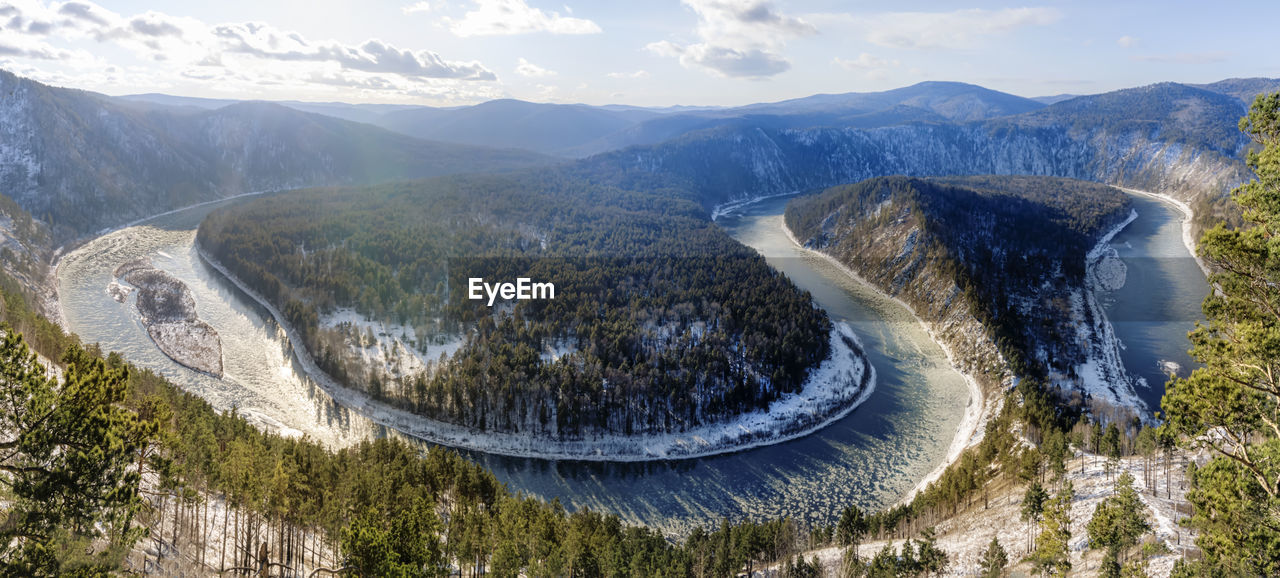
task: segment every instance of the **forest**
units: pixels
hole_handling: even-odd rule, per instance
[[[996,344],[1015,376],[1045,380],[1052,374],[1071,376],[1085,353],[1077,342],[1066,291],[1083,286],[1086,269],[1085,256],[1105,231],[1125,220],[1130,210],[1128,198],[1113,187],[1076,180],[1042,177],[983,176],[935,178],[884,177],[828,189],[819,194],[798,198],[787,206],[785,221],[798,238],[807,239],[813,249],[830,247],[854,260],[866,259],[865,269],[887,268],[905,271],[891,279],[893,293],[928,260],[935,260],[945,279],[954,280],[957,297],[964,299]],[[920,232],[900,254],[896,248],[871,247],[875,230],[903,220]],[[881,259],[876,251],[891,251]],[[902,210],[881,210],[891,205]]]
[[[541,170],[507,175],[459,176],[367,187],[313,189],[276,194],[214,212],[201,224],[197,238],[203,250],[284,312],[321,368],[340,382],[427,417],[478,429],[572,439],[603,433],[637,434],[681,431],[768,406],[772,400],[802,387],[810,370],[828,357],[830,322],[809,296],[709,221],[698,205],[664,188],[642,192],[565,171]],[[364,317],[399,324],[425,361],[425,368],[402,375],[362,362],[351,353],[362,336],[324,321],[339,308],[353,309]],[[508,280],[524,277],[556,285],[555,299],[502,302],[493,307],[466,296],[468,278]],[[460,339],[462,346],[453,356],[431,358],[431,344]]]

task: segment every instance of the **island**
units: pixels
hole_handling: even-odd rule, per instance
[[[197,316],[194,297],[185,283],[166,272],[155,268],[149,257],[142,257],[122,264],[114,271],[113,294],[127,296],[129,292],[120,288],[119,282],[123,281],[137,289],[136,308],[150,337],[163,353],[181,365],[219,378],[223,376],[222,347],[218,332]]]

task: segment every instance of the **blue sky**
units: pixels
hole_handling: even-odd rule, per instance
[[[0,0],[0,68],[48,83],[115,94],[153,92],[210,97],[458,105],[505,97],[545,102],[622,103],[640,105],[737,105],[828,93],[886,90],[926,80],[964,81],[1024,96],[1094,93],[1163,81],[1208,82],[1231,77],[1280,77],[1274,26],[1280,19],[1280,2],[906,2],[807,0],[652,0],[647,2],[507,0],[294,1],[144,2]]]

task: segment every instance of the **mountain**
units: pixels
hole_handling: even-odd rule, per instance
[[[1045,106],[1033,100],[964,83],[928,81],[906,87],[880,92],[864,93],[824,94],[766,104],[751,105],[734,110],[740,114],[746,113],[784,115],[821,113],[836,118],[854,117],[904,107],[919,109],[949,120],[960,121],[978,120],[1023,113],[1039,109]]]
[[[379,126],[421,138],[474,145],[511,147],[560,154],[641,122],[659,116],[660,113],[638,108],[618,110],[584,105],[546,104],[504,99],[456,109],[416,108],[385,113],[373,122]]]
[[[389,112],[430,107],[413,105],[379,104],[354,104],[338,102],[270,101],[300,111],[314,113],[352,121],[372,124],[381,116]],[[170,106],[184,106],[211,110],[248,101],[243,100],[177,96],[155,93],[146,93],[114,97],[121,100]]]
[[[570,151],[578,157],[638,145],[651,145],[674,139],[690,132],[734,125],[778,129],[806,129],[816,127],[874,128],[916,122],[942,122],[986,119],[1036,110],[1045,106],[1032,100],[968,84],[955,82],[923,82],[911,86],[882,92],[823,94],[771,103],[762,103],[733,108],[665,115],[642,122]]]
[[[639,144],[656,144],[693,131],[729,125],[766,126],[772,128],[805,128],[827,126],[869,128],[915,122],[938,122],[979,120],[1022,113],[1044,107],[1039,102],[973,85],[954,82],[924,82],[911,86],[882,92],[827,94],[733,108],[695,107],[648,108],[616,105],[551,104],[502,99],[465,107],[445,108],[399,105],[353,105],[337,103],[278,102],[291,108],[371,124],[418,138],[481,146],[512,147],[570,157],[582,157]],[[237,101],[145,94],[120,98],[165,105],[217,109]]]
[[[1256,78],[1232,78],[1208,84],[1196,85],[1190,85],[1209,91],[1234,97],[1240,100],[1247,105],[1251,105],[1255,97],[1259,94],[1280,91],[1280,79]]]
[[[132,102],[85,91],[55,88],[0,71],[0,187],[24,209],[51,226],[54,238],[64,240],[167,210],[246,192],[320,185],[369,183],[458,172],[502,170],[552,161],[535,153],[428,142],[366,125],[261,102],[239,103],[211,110]]]
[[[582,162],[604,172],[646,172],[673,175],[688,182],[708,211],[717,205],[768,195],[822,188],[884,175],[966,175],[987,174],[1059,176],[1162,191],[1192,203],[1201,197],[1217,197],[1249,174],[1240,159],[1248,141],[1233,128],[1245,109],[1238,99],[1190,86],[1168,83],[1073,99],[1019,115],[960,123],[918,122],[870,128],[832,127],[801,129],[748,126],[724,126],[693,132],[664,143],[604,154]]]

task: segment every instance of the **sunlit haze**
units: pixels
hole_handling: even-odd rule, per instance
[[[927,80],[963,81],[1024,96],[1094,93],[1162,81],[1211,82],[1228,77],[1280,76],[1280,62],[1251,56],[1271,42],[1280,3],[1184,2],[1045,2],[1029,4],[799,0],[668,0],[648,2],[549,2],[541,0],[405,0],[355,3],[330,1],[114,2],[16,0],[0,3],[0,68],[51,84],[117,94],[155,92],[198,97],[460,105],[498,98],[595,104],[674,105],[736,105],[827,93],[886,90]]]

